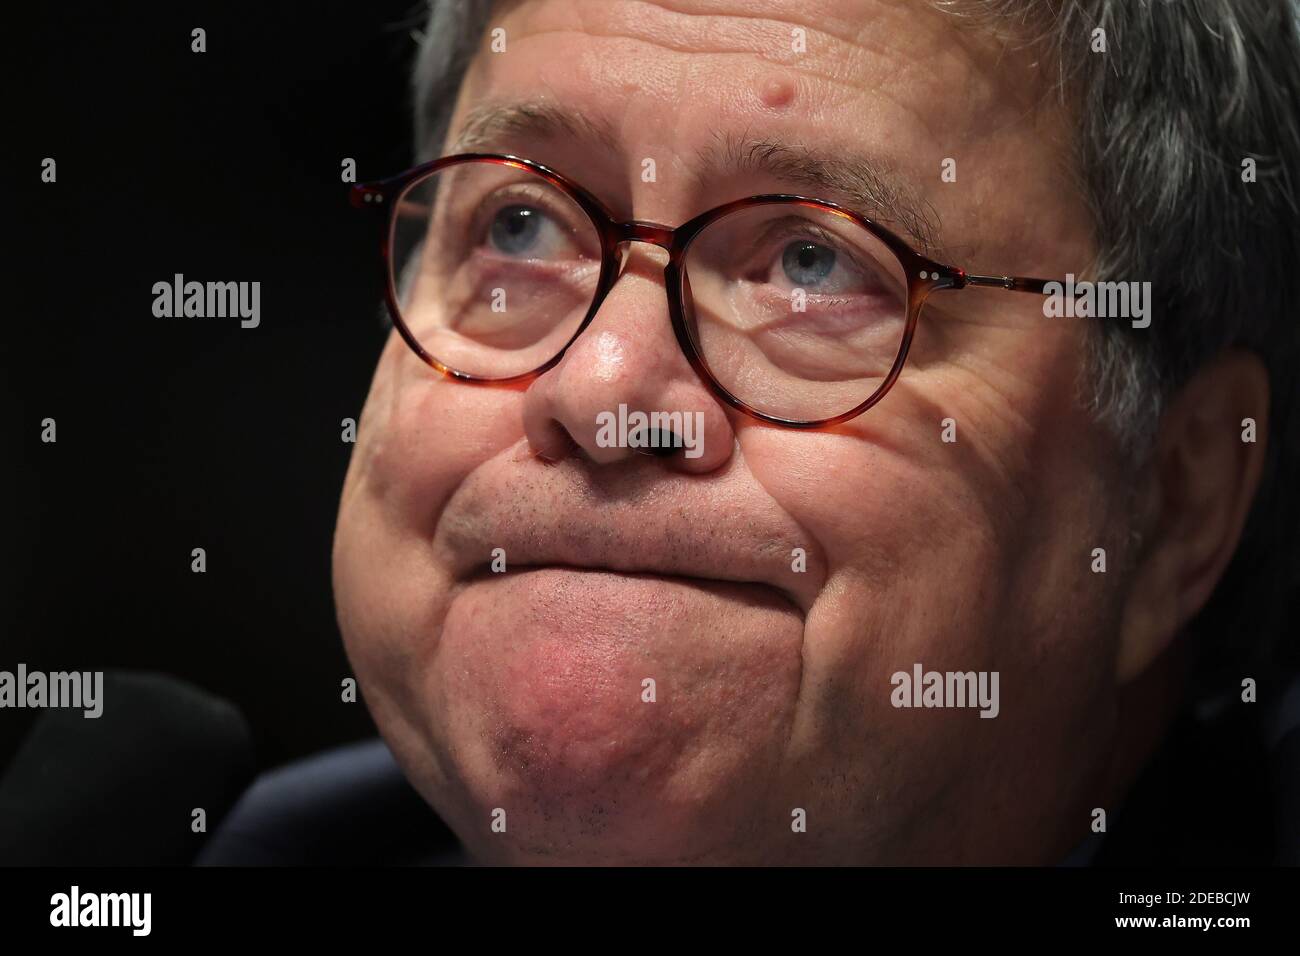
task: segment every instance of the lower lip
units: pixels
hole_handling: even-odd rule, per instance
[[[517,633],[553,634],[578,631],[622,637],[640,636],[650,639],[666,633],[709,629],[750,630],[803,624],[800,611],[776,589],[766,585],[667,575],[552,566],[528,566],[479,575],[458,592],[446,625],[496,626]]]

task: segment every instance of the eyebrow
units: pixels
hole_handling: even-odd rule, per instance
[[[603,121],[563,110],[550,104],[538,102],[513,102],[504,104],[482,104],[469,111],[451,148],[451,152],[468,152],[482,149],[507,136],[560,138],[573,137],[596,143],[612,151],[619,151],[621,147],[613,127]]]
[[[896,171],[892,164],[878,157],[848,153],[836,154],[805,145],[750,138],[748,134],[725,133],[720,131],[714,134],[714,142],[697,151],[699,166],[697,176],[702,180],[732,174],[760,174],[813,191],[811,198],[840,199],[840,204],[867,218],[880,220],[901,231],[925,254],[935,257],[941,247],[938,213],[911,182]]]
[[[801,144],[750,137],[749,133],[716,131],[711,142],[696,150],[696,163],[692,174],[700,187],[729,175],[750,174],[762,175],[813,192],[811,197],[834,201],[865,217],[880,221],[898,230],[923,253],[937,259],[942,246],[938,212],[890,162],[875,156],[831,152]],[[620,153],[623,149],[614,127],[605,121],[541,102],[484,103],[468,111],[449,152],[472,152],[486,149],[506,138],[574,139]]]

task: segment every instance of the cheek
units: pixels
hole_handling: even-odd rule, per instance
[[[871,590],[898,595],[955,592],[978,585],[989,602],[999,588],[988,585],[1020,570],[1029,549],[1041,542],[1067,541],[1106,520],[1095,493],[1103,480],[1112,480],[1103,463],[1115,456],[1101,432],[1075,404],[1069,383],[1078,379],[1080,347],[1073,329],[1030,335],[1018,328],[980,328],[980,337],[965,325],[938,349],[933,329],[912,348],[918,358],[879,406],[833,430],[792,433],[742,424],[739,443],[747,467],[772,498],[799,522],[834,578],[847,576]],[[939,350],[959,355],[960,361],[936,361]]]
[[[788,433],[762,427],[742,426],[740,444],[746,466],[766,492],[807,531],[809,553],[816,552],[832,580],[850,574],[883,583],[924,554],[919,564],[941,570],[932,562],[957,549],[951,536],[973,526],[987,524],[983,490],[974,486],[974,470],[967,472],[960,460],[966,454],[961,447],[941,443],[939,426],[903,426],[894,418],[857,421],[841,432]]]
[[[875,809],[899,814],[882,832],[908,833],[905,819],[923,813],[942,817],[947,803],[987,803],[988,814],[1025,806],[1045,782],[1079,773],[1096,747],[1096,734],[1077,724],[1107,678],[1117,603],[1117,582],[1090,572],[1090,548],[1105,542],[1114,562],[1124,549],[1122,508],[1113,506],[1118,477],[1101,464],[1114,456],[1095,428],[1064,407],[1037,407],[1036,418],[1014,423],[987,394],[949,402],[960,428],[957,443],[942,443],[939,417],[917,403],[904,415],[858,423],[854,435],[818,433],[788,435],[752,428],[740,437],[745,463],[768,492],[805,528],[828,568],[828,581],[808,617],[805,633],[803,694],[791,752],[815,768],[837,767],[852,784],[838,791],[850,803],[862,793],[896,794]],[[974,710],[894,708],[891,676],[918,663],[927,670],[999,672],[999,716],[982,720]],[[961,840],[937,824],[934,833]]]
[[[877,440],[839,435],[811,435],[813,448],[793,454],[789,449],[746,449],[746,459],[763,485],[809,534],[809,552],[816,551],[827,569],[827,580],[807,618],[805,640],[809,682],[824,680],[828,695],[849,694],[855,701],[858,729],[880,717],[867,715],[877,702],[887,705],[889,674],[916,661],[939,667],[944,658],[967,667],[986,667],[993,648],[992,622],[1005,610],[1007,576],[1013,573],[1026,513],[1008,504],[1016,499],[951,446],[942,444],[936,426],[931,449],[928,436],[904,451],[883,435]],[[777,454],[787,461],[796,458],[803,464],[779,467]],[[834,721],[832,726],[852,726],[854,722]]]
[[[393,713],[400,702],[423,706],[410,700],[409,675],[429,654],[446,609],[451,581],[432,556],[429,539],[450,496],[474,467],[520,438],[518,393],[509,390],[474,387],[448,381],[418,360],[394,333],[380,360],[362,417],[340,504],[334,542],[332,572],[338,620],[348,655],[370,701]]]
[[[395,529],[416,529],[419,534],[431,534],[450,495],[473,469],[522,437],[522,391],[513,387],[477,386],[452,381],[419,360],[394,335],[381,360],[359,425],[358,442],[350,467],[343,505],[349,506],[351,497],[362,499],[359,506],[382,508]]]

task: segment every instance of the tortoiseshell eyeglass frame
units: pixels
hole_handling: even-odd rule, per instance
[[[723,402],[755,419],[790,428],[816,428],[841,423],[859,416],[881,400],[899,377],[907,356],[923,304],[932,292],[970,286],[999,288],[1014,292],[1044,294],[1049,280],[1011,276],[975,275],[923,256],[887,228],[833,202],[791,194],[758,195],[723,204],[702,213],[675,228],[649,221],[617,219],[600,200],[565,176],[539,163],[510,154],[466,153],[442,157],[383,180],[351,186],[350,203],[359,208],[388,208],[389,212],[380,250],[387,306],[400,336],[425,363],[451,379],[477,385],[513,385],[530,382],[554,366],[592,321],[618,277],[621,266],[619,248],[628,242],[646,242],[667,250],[669,258],[664,273],[670,319],[677,342],[695,372]],[[858,406],[840,414],[818,420],[795,420],[773,416],[750,406],[723,386],[708,369],[689,333],[683,300],[684,258],[693,240],[709,223],[747,207],[770,204],[787,204],[812,208],[845,218],[871,234],[895,255],[907,279],[906,321],[898,355],[880,386]],[[530,372],[497,379],[473,375],[449,368],[425,350],[403,320],[390,256],[399,202],[411,186],[444,169],[466,163],[486,163],[512,167],[538,175],[575,202],[587,214],[600,239],[602,262],[597,288],[590,309],[575,332],[554,356]]]

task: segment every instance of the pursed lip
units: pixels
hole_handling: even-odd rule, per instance
[[[760,585],[774,590],[806,616],[825,578],[815,547],[797,523],[739,469],[704,479],[647,467],[644,460],[597,468],[572,460],[551,465],[499,456],[481,465],[464,480],[442,511],[432,539],[436,554],[458,581],[467,582],[491,573],[494,552],[504,557],[507,571],[547,567],[669,577],[693,581]],[[807,571],[793,571],[794,550],[801,547],[807,555]]]
[[[671,571],[616,568],[600,565],[579,565],[559,563],[521,564],[511,562],[508,566],[509,572],[516,575],[542,571],[564,571],[619,575],[635,579],[651,578],[664,582],[733,592],[737,589],[751,587],[760,588],[769,595],[803,615],[806,613],[793,592],[766,581],[735,580],[716,576],[710,577],[680,573]],[[485,564],[464,578],[468,582],[493,580],[501,576]]]

